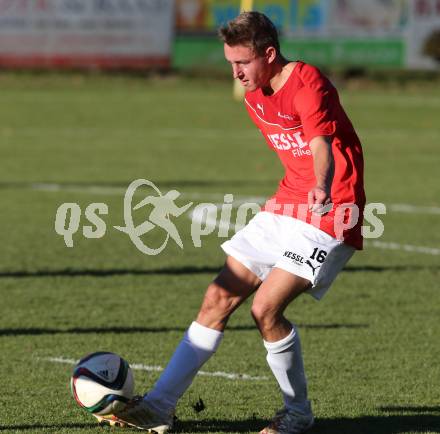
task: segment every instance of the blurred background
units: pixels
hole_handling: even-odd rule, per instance
[[[282,36],[284,50],[288,57],[302,59],[320,66],[345,67],[424,69],[436,69],[440,58],[440,2],[436,0],[258,0],[247,2],[236,0],[0,0],[0,67],[59,68],[83,67],[88,68],[118,68],[141,69],[152,67],[184,69],[206,67],[225,68],[221,47],[215,38],[216,28],[237,15],[241,6],[248,5],[267,14],[277,26]]]

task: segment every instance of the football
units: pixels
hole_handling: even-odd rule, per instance
[[[80,360],[74,369],[71,381],[71,389],[73,397],[78,404],[89,412],[94,414],[101,415],[111,414],[118,410],[122,409],[129,400],[133,397],[134,385],[133,375],[130,366],[123,358],[116,354],[109,352],[96,352],[86,356]]]

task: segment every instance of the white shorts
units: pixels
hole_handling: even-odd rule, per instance
[[[317,228],[300,220],[287,216],[262,211],[257,214],[247,225],[221,246],[227,255],[234,257],[263,281],[274,267],[282,269],[309,280],[312,284],[312,288],[307,292],[317,299],[321,298],[329,288],[338,274],[354,253],[355,249],[334,238]]]

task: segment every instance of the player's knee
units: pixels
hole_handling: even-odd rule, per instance
[[[260,330],[272,328],[275,323],[280,315],[280,313],[277,308],[268,302],[260,301],[254,301],[254,302],[251,308],[251,314],[253,318]]]
[[[200,315],[206,316],[222,318],[227,317],[234,308],[237,302],[236,297],[224,288],[217,284],[218,283],[213,282],[208,286],[202,306],[200,311]]]

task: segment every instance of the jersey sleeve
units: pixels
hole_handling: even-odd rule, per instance
[[[305,138],[309,143],[314,137],[321,136],[330,136],[335,135],[337,119],[337,107],[339,107],[339,100],[335,88],[319,72],[316,68],[309,67],[311,69],[304,74],[304,85],[297,93],[294,99],[294,108],[300,117],[303,127]]]

